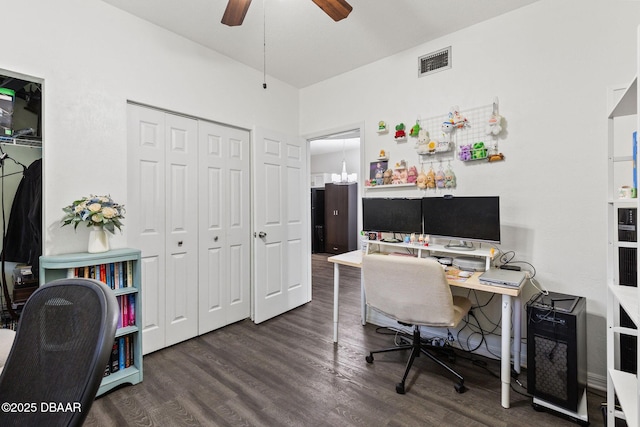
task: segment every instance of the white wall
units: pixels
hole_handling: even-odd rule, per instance
[[[362,121],[366,124],[363,135],[364,165],[376,158],[380,148],[391,150],[393,162],[405,158],[413,165],[419,161],[411,143],[396,146],[392,132],[384,136],[376,134],[378,120],[385,120],[388,124],[413,123],[418,116],[425,118],[447,113],[452,105],[459,105],[462,111],[491,103],[494,96],[499,97],[501,114],[507,119],[507,134],[499,147],[506,157],[504,162],[464,164],[458,160],[452,163],[458,182],[456,195],[497,195],[501,197],[502,249],[515,251],[517,259],[532,263],[536,269],[536,280],[547,289],[586,297],[588,310],[588,369],[592,380],[604,382],[606,355],[605,347],[606,189],[607,87],[630,83],[636,71],[636,33],[640,20],[640,3],[626,1],[543,0],[534,4],[301,90],[300,127],[302,134],[319,132],[345,124]],[[421,78],[417,78],[417,57],[452,45],[452,69]],[[376,190],[375,196],[422,196],[420,189],[386,191]],[[523,296],[523,302],[538,291],[529,285]],[[493,314],[500,308],[495,302]]]
[[[342,162],[344,157],[346,165],[347,171],[349,174],[357,172],[359,175],[360,165],[360,150],[347,150],[344,154],[341,152],[314,155],[310,157],[310,173],[331,173],[340,174],[342,170]]]
[[[2,67],[14,72],[43,79],[44,101],[44,236],[45,254],[86,251],[87,229],[60,228],[61,208],[82,195],[109,194],[117,201],[127,205],[126,146],[126,102],[130,100],[202,118],[249,129],[257,127],[298,135],[298,90],[270,78],[267,91],[262,88],[262,73],[143,21],[97,0],[62,0],[54,2],[43,0],[16,0],[3,3],[3,34],[10,35],[2,50]],[[112,237],[112,247],[126,246],[126,218],[124,234]]]

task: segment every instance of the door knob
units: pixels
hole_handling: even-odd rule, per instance
[[[183,244],[183,241],[178,241],[178,245],[180,248]]]
[[[215,236],[214,238],[214,242],[217,242],[218,240],[218,236]]]
[[[267,236],[267,233],[265,232],[261,232],[263,231],[259,232],[258,236],[261,238],[263,238]]]

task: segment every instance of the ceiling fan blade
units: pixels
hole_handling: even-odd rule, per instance
[[[347,17],[352,10],[352,6],[344,0],[311,0],[318,6],[328,15],[336,22],[341,20]]]
[[[222,23],[229,26],[237,26],[241,25],[244,19],[248,9],[251,3],[251,0],[229,0],[223,16],[221,22]]]

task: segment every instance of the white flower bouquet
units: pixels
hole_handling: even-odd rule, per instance
[[[123,225],[121,221],[124,217],[125,210],[123,206],[113,201],[110,196],[92,196],[82,198],[63,208],[65,215],[62,220],[62,226],[73,224],[75,230],[81,222],[86,222],[87,227],[96,226],[115,234],[115,228],[121,231]]]

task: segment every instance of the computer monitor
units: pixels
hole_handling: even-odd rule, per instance
[[[450,242],[448,246],[463,249],[474,250],[473,242],[500,243],[500,218],[499,197],[495,196],[467,197],[445,196],[443,197],[426,197],[422,199],[423,231],[424,233],[437,238],[446,238],[459,241],[459,243]]]
[[[422,204],[421,199],[417,198],[363,198],[363,229],[366,231],[371,231],[401,233],[422,233],[422,214],[421,210]]]

